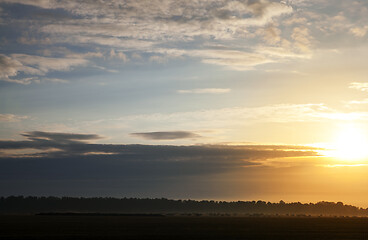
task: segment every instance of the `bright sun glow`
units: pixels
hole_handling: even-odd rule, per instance
[[[367,138],[362,129],[360,129],[354,125],[346,125],[339,131],[335,140],[332,144],[333,151],[331,152],[331,156],[341,160],[348,161],[359,161],[363,160],[368,159],[368,142]]]

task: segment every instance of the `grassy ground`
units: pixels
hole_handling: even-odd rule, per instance
[[[151,239],[172,239],[176,240],[185,239],[224,239],[228,240],[233,239],[368,239],[368,218],[288,218],[266,217],[262,218],[240,217],[174,217],[116,216],[0,216],[0,239]]]

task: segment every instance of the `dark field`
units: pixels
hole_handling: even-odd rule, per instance
[[[124,216],[0,216],[0,239],[176,239],[249,239],[368,239],[368,218],[317,218],[247,217],[184,217]]]

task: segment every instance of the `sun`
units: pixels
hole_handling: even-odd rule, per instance
[[[360,128],[353,124],[349,124],[344,126],[341,128],[332,144],[331,156],[344,161],[360,161],[368,159],[368,141],[367,137],[362,128]]]

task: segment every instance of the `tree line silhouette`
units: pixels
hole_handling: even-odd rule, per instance
[[[37,197],[31,196],[27,197],[21,196],[11,196],[7,197],[0,197],[0,214],[25,214],[48,213],[118,213],[153,214],[157,213],[162,214],[226,214],[239,215],[243,214],[288,215],[310,215],[314,216],[318,215],[329,216],[368,216],[368,209],[359,208],[351,205],[347,205],[340,202],[328,202],[324,201],[316,203],[302,203],[298,202],[286,203],[283,201],[276,203],[261,201],[220,201],[204,200],[200,201],[190,200],[172,200],[164,198],[155,199],[145,198],[123,198],[101,197],[90,198],[78,197]]]

